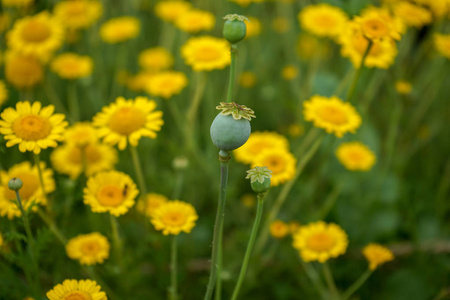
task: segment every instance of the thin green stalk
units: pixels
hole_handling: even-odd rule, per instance
[[[135,170],[139,185],[140,193],[141,191],[141,196],[143,196],[147,194],[147,188],[144,177],[143,172],[140,161],[138,152],[136,147],[132,146],[129,146],[133,164]]]
[[[257,196],[258,200],[257,211],[255,220],[252,229],[250,237],[247,248],[241,268],[239,276],[231,299],[236,300],[238,296],[241,286],[245,277],[248,266],[257,234],[261,219],[263,210],[263,206],[265,194],[260,192]]]
[[[217,266],[218,272],[220,275],[223,265],[223,230],[220,234],[218,242],[219,242],[218,249],[217,262]],[[217,276],[214,296],[215,300],[221,300],[222,292],[222,280],[221,276]]]
[[[324,204],[322,205],[320,210],[314,215],[313,220],[324,220],[325,218],[334,206],[336,202],[336,201],[340,194],[342,190],[342,185],[340,184],[336,184],[331,192],[325,200]]]
[[[172,238],[171,245],[171,263],[170,267],[171,273],[171,281],[169,290],[170,300],[176,300],[178,299],[177,294],[177,251],[176,236],[175,234]]]
[[[259,253],[262,249],[266,243],[269,236],[269,227],[271,222],[275,219],[279,212],[293,186],[301,174],[304,168],[309,161],[317,151],[323,139],[323,136],[318,138],[310,148],[303,156],[296,156],[301,158],[296,167],[296,172],[291,180],[285,184],[280,192],[273,205],[267,217],[263,227],[263,231],[258,241],[256,248],[256,252]]]
[[[80,121],[80,112],[79,105],[77,97],[77,89],[76,82],[72,80],[68,82],[68,102],[70,114],[70,118],[73,123]]]
[[[55,236],[61,243],[64,247],[66,245],[67,241],[67,240],[65,237],[58,228],[50,217],[43,211],[39,208],[38,209],[38,213],[41,218],[46,224]]]
[[[323,265],[323,269],[325,280],[329,289],[331,293],[335,299],[339,299],[339,293],[337,288],[331,271],[327,262],[326,262],[321,265]]]
[[[232,100],[233,92],[235,83],[236,61],[237,48],[237,44],[231,44],[230,49],[231,59],[229,77],[229,83],[227,95],[227,102],[231,102]]]
[[[325,288],[323,283],[318,273],[313,267],[313,266],[308,263],[305,263],[300,257],[300,262],[303,269],[308,277],[311,281],[317,291],[321,296],[323,300],[329,300],[327,295],[325,292]]]
[[[196,84],[194,94],[190,105],[187,112],[186,123],[186,145],[189,150],[194,150],[196,145],[195,140],[194,133],[195,125],[197,117],[197,113],[205,90],[207,79],[207,75],[205,72],[196,73]]]
[[[349,102],[351,102],[351,100],[355,91],[361,72],[364,66],[364,63],[366,59],[373,44],[372,40],[368,40],[368,45],[362,58],[361,61],[359,68],[357,69],[351,85],[348,91],[346,99]]]
[[[127,42],[122,42],[118,47],[116,58],[115,68],[113,73],[113,77],[111,83],[111,89],[110,100],[122,95],[123,87],[123,85],[118,83],[117,80],[121,71],[126,69],[126,64],[127,60],[128,49],[130,46]]]
[[[367,280],[373,272],[369,269],[367,269],[352,285],[348,288],[342,296],[341,300],[346,300],[350,298]]]
[[[118,222],[116,217],[111,214],[110,215],[110,219],[112,235],[115,257],[117,264],[120,265],[122,260],[122,241],[119,234],[118,227]]]
[[[88,272],[89,277],[95,280],[102,288],[102,290],[104,290],[108,297],[108,299],[114,300],[118,300],[119,298],[113,291],[105,281],[99,276],[95,270],[93,265],[88,265],[86,266],[82,266],[84,269],[87,274]]]
[[[51,209],[51,204],[49,203],[49,199],[47,194],[45,190],[45,186],[43,176],[40,162],[40,158],[39,154],[33,154],[36,167],[37,167],[38,171],[39,180],[42,191],[47,203],[46,207],[47,211],[50,211]]]
[[[220,165],[220,187],[218,207],[216,217],[213,236],[212,249],[211,270],[206,292],[203,300],[208,300],[212,299],[212,296],[217,277],[220,277],[220,271],[218,263],[217,264],[219,255],[221,242],[220,242],[223,230],[224,219],[227,187],[228,176],[229,166],[228,162],[230,158],[229,153],[222,153],[225,151],[221,151],[219,155]]]
[[[45,79],[43,85],[44,92],[47,97],[52,105],[54,105],[57,112],[62,113],[65,115],[69,115],[69,114],[64,104],[63,104],[58,96],[54,90],[52,85],[49,82],[49,80]]]

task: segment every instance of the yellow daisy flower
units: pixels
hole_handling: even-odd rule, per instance
[[[90,144],[95,144],[98,140],[97,130],[93,127],[91,123],[87,122],[79,122],[67,128],[64,135],[66,143],[72,144],[78,147],[84,147]]]
[[[87,177],[91,176],[99,172],[113,169],[118,160],[117,152],[115,149],[108,145],[96,143],[92,143],[80,148],[74,144],[67,144],[60,146],[53,151],[50,157],[54,169],[59,173],[68,175],[72,179],[76,179],[82,173],[84,168],[85,168],[84,172]]]
[[[132,75],[128,74],[125,79],[125,84],[127,88],[133,91],[138,92],[144,91],[150,81],[157,73],[158,72],[152,71],[147,71],[143,70],[145,71],[141,71],[136,74]]]
[[[136,187],[136,185],[130,177],[122,172],[114,171],[106,171],[97,174],[89,178],[87,182],[87,187],[84,188],[84,203],[91,207],[92,212],[97,213],[102,213],[107,212],[117,217],[126,213],[135,203],[135,199],[139,192]]]
[[[169,22],[173,22],[179,17],[183,14],[187,12],[192,6],[192,4],[186,1],[172,0],[167,0],[165,1],[159,1],[155,6],[155,14],[160,18],[165,21]]]
[[[102,264],[109,256],[110,249],[110,245],[106,237],[97,232],[92,233],[79,235],[69,240],[66,246],[65,246],[68,257],[75,260],[79,260],[80,264],[87,265]]]
[[[12,50],[27,55],[31,55],[36,57],[43,61],[47,61],[53,53],[61,47],[63,42],[64,31],[60,23],[46,11],[45,11],[33,16],[28,16],[18,20],[14,24],[13,28],[7,34],[7,45]]]
[[[334,96],[329,98],[316,95],[303,103],[304,110],[303,113],[306,121],[312,121],[316,127],[324,129],[329,133],[333,133],[339,138],[348,132],[355,133],[361,124],[361,117],[350,103],[345,102]]]
[[[386,8],[370,7],[363,11],[360,17],[356,16],[354,19],[354,22],[358,23],[361,27],[362,32],[365,37],[371,40],[390,39],[401,40],[401,33],[405,32],[404,24],[398,19],[392,16]]]
[[[7,101],[8,97],[8,90],[6,88],[4,81],[0,80],[0,106]]]
[[[93,0],[68,0],[62,1],[56,3],[53,11],[55,16],[64,26],[70,30],[74,30],[85,29],[89,27],[93,24],[99,19],[103,12],[103,7],[100,1]]]
[[[53,114],[55,106],[51,105],[42,108],[41,103],[37,101],[31,104],[28,101],[16,103],[16,109],[12,108],[6,108],[0,115],[0,133],[4,135],[7,141],[6,146],[11,147],[18,144],[20,152],[32,151],[36,154],[40,153],[41,149],[45,149],[49,147],[57,147],[57,141],[63,140],[63,133],[68,123],[64,121],[65,117],[63,114]]]
[[[43,68],[40,62],[36,58],[32,56],[27,56],[22,54],[9,52],[6,54],[5,65],[5,77],[7,81],[13,85],[18,89],[28,89],[34,86],[38,83],[42,81],[44,74]]]
[[[36,166],[31,166],[30,162],[25,162],[14,165],[7,171],[0,171],[0,216],[7,216],[9,220],[22,215],[16,204],[16,193],[8,188],[8,183],[11,178],[21,178],[23,185],[19,192],[24,209],[28,210],[33,203],[39,205],[45,205],[47,204],[44,192],[41,187],[40,183],[38,170]],[[41,162],[41,167],[44,184],[45,193],[52,193],[55,189],[55,182],[53,178],[53,170],[45,168],[45,164]],[[36,211],[38,207],[34,206],[31,211]]]
[[[10,21],[10,17],[8,13],[4,12],[2,13],[0,13],[0,33],[2,33],[6,31],[9,27]]]
[[[246,71],[242,72],[238,79],[238,84],[244,88],[251,88],[255,86],[257,82],[257,78],[255,74],[255,73],[248,71]]]
[[[93,125],[98,128],[98,135],[103,138],[103,142],[113,145],[118,145],[119,150],[124,150],[129,142],[131,146],[137,146],[141,137],[157,138],[156,132],[160,130],[163,123],[162,117],[163,113],[160,111],[155,111],[156,106],[156,102],[145,97],[136,97],[134,100],[130,99],[127,100],[122,97],[118,97],[115,103],[103,108],[101,112],[94,116]]]
[[[368,261],[369,263],[369,269],[373,271],[374,270],[379,266],[385,263],[386,262],[391,261],[395,258],[391,250],[386,247],[382,246],[378,244],[373,244],[373,243],[368,245],[362,250],[363,254]]]
[[[344,57],[348,57],[356,68],[359,68],[364,54],[369,44],[369,40],[364,36],[360,25],[355,22],[349,22],[347,27],[340,37],[339,43],[341,44],[341,55]],[[398,52],[395,42],[391,39],[385,39],[381,40],[374,40],[372,45],[366,58],[363,64],[367,67],[373,67],[386,69],[393,64]]]
[[[348,245],[348,238],[346,233],[337,225],[333,223],[328,224],[322,221],[310,223],[307,225],[301,226],[293,236],[293,247],[299,250],[301,257],[305,262],[316,261],[323,263],[329,259],[334,258],[345,253]]]
[[[26,7],[30,5],[35,1],[33,0],[2,0],[1,2],[4,7],[18,7],[16,8]]]
[[[192,9],[182,14],[177,18],[175,20],[175,26],[185,32],[190,33],[197,33],[201,31],[209,31],[213,29],[215,24],[215,16],[210,12],[197,9]]]
[[[433,18],[432,13],[427,9],[423,7],[407,1],[400,1],[394,5],[393,10],[395,15],[399,18],[408,26],[420,28],[431,23]]]
[[[441,55],[449,59],[450,59],[450,34],[444,35],[446,34],[435,34],[434,37],[434,41],[436,49]]]
[[[84,77],[91,75],[93,67],[93,63],[92,59],[88,56],[82,56],[75,53],[64,53],[60,54],[53,59],[50,66],[51,66],[52,71],[62,78],[67,79],[76,79]]]
[[[349,170],[356,171],[369,171],[376,162],[376,157],[374,153],[365,145],[359,142],[350,142],[346,143],[342,143],[337,149],[336,152],[336,156],[343,166]]]
[[[277,186],[290,180],[294,177],[296,169],[296,158],[288,150],[281,148],[272,148],[263,150],[257,154],[251,166],[251,168],[258,166],[265,166],[272,171],[271,186]]]
[[[222,69],[229,65],[231,61],[229,46],[229,44],[226,40],[209,36],[204,36],[200,37],[192,37],[182,46],[181,53],[187,65],[191,66],[194,71],[211,71],[217,69]]]
[[[100,36],[103,41],[110,44],[114,44],[126,41],[137,37],[140,31],[140,20],[134,17],[128,16],[124,16],[111,19],[101,25],[100,30]]]
[[[318,4],[316,5],[310,5],[301,10],[299,14],[298,13],[298,18],[302,28],[311,33],[321,37],[329,37],[333,38],[337,37],[345,26],[348,19],[346,13],[339,8],[328,4]]]
[[[139,201],[137,205],[137,210],[142,213],[148,217],[152,217],[157,208],[161,207],[160,206],[168,201],[167,197],[161,194],[152,193],[148,193],[150,194],[145,195],[142,200]]]
[[[138,57],[139,66],[145,70],[152,71],[159,71],[167,69],[173,66],[174,60],[173,55],[163,47],[154,47],[143,50]]]
[[[62,284],[58,284],[51,290],[45,293],[49,300],[71,300],[69,299],[78,300],[108,300],[105,292],[101,291],[101,288],[95,281],[87,279],[88,280],[79,280],[79,281],[72,279],[65,279]]]
[[[281,72],[282,77],[286,80],[291,80],[296,78],[298,74],[298,70],[295,66],[291,65],[284,66]]]
[[[254,17],[248,17],[248,20],[244,20],[244,21],[246,25],[246,34],[245,39],[255,37],[259,35],[261,31],[261,24],[260,20]]]
[[[262,151],[269,149],[280,149],[284,150],[289,151],[289,143],[286,137],[282,135],[275,132],[263,131],[265,132],[252,132],[249,138],[245,144],[237,149],[233,151],[233,154],[236,160],[236,161],[247,164],[251,164],[255,161],[255,157]]]
[[[284,222],[280,220],[276,220],[270,223],[270,234],[275,238],[280,239],[284,237],[288,234],[290,230],[289,225]]]
[[[150,220],[156,230],[162,231],[163,235],[177,235],[181,232],[190,233],[193,228],[198,217],[194,207],[190,204],[182,201],[177,200],[173,200],[164,203],[159,206],[152,215]]]
[[[181,93],[182,89],[187,86],[188,80],[185,74],[181,72],[169,71],[164,71],[166,72],[161,72],[153,76],[149,81],[146,87],[146,92],[153,96],[157,96],[165,98],[166,100],[170,98],[174,95]]]
[[[410,93],[412,89],[412,87],[411,83],[405,80],[399,80],[395,82],[395,88],[397,92],[403,95],[406,95]]]

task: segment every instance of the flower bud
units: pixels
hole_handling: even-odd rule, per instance
[[[228,15],[223,18],[227,20],[224,25],[223,30],[223,36],[232,44],[238,43],[240,41],[246,36],[246,25],[244,21],[245,20],[249,20],[245,17],[234,14],[232,15]]]
[[[263,193],[267,191],[270,187],[271,182],[270,178],[265,178],[263,182],[264,183],[262,183],[258,181],[251,182],[251,186],[252,190],[256,193]]]
[[[247,173],[246,179],[250,179],[251,180],[251,184],[252,190],[256,193],[264,193],[270,188],[271,182],[271,173],[273,172],[266,167],[259,167],[257,166],[252,169],[247,171],[248,175]]]
[[[23,183],[21,179],[19,178],[11,178],[8,183],[8,187],[10,190],[17,191],[21,189],[23,185]]]

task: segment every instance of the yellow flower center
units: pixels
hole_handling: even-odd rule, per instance
[[[44,41],[49,38],[51,33],[50,29],[47,24],[44,23],[38,20],[31,20],[23,27],[22,32],[22,38],[28,42],[35,43],[39,43]]]
[[[270,170],[275,174],[282,172],[285,168],[285,162],[281,157],[274,155],[269,157],[265,160],[265,166],[267,166],[269,170]]]
[[[217,50],[216,48],[209,46],[204,46],[199,48],[198,48],[196,52],[196,57],[198,61],[213,61],[219,58],[220,54]]]
[[[321,233],[316,233],[308,237],[307,242],[307,244],[308,248],[314,251],[321,252],[327,251],[331,249],[334,245],[335,244],[335,240],[328,234],[324,232],[319,232]]]
[[[358,162],[363,160],[364,156],[361,152],[357,151],[350,151],[348,154],[349,159],[353,161]]]
[[[50,123],[47,119],[42,117],[38,115],[26,115],[16,120],[13,124],[12,128],[16,136],[26,141],[35,141],[39,140],[44,139],[50,134],[52,127]]]
[[[141,128],[143,128],[146,122],[146,115],[136,108],[134,107],[122,107],[112,114],[108,124],[111,130],[119,134],[124,135],[129,135],[134,132]]]
[[[101,188],[97,195],[98,202],[102,205],[104,206],[115,207],[119,206],[124,200],[123,190],[116,186],[108,185]]]
[[[362,25],[363,30],[367,35],[371,37],[378,38],[384,37],[388,35],[388,29],[385,23],[382,21],[378,19],[370,19],[365,22]]]
[[[90,242],[85,242],[85,243],[81,245],[80,249],[83,254],[86,255],[90,256],[94,255],[98,253],[100,249],[100,247],[98,243],[94,241],[88,241]]]
[[[65,295],[63,299],[61,300],[92,300],[92,297],[86,293],[81,291],[73,291],[66,295]]]
[[[35,192],[39,189],[40,184],[39,181],[38,176],[35,175],[30,173],[17,173],[19,174],[14,174],[16,178],[20,178],[22,180],[23,184],[22,188],[20,189],[19,194],[21,198],[21,200],[25,201],[31,198]],[[5,193],[5,197],[8,199],[12,200],[16,200],[16,196],[15,192],[7,188],[4,189]]]
[[[186,216],[182,213],[177,211],[175,212],[169,212],[165,214],[162,218],[162,222],[169,226],[173,226],[176,227],[184,225],[186,222]]]
[[[320,118],[325,121],[337,125],[341,125],[347,123],[348,119],[347,116],[344,111],[338,107],[330,105],[326,105],[318,109],[317,113]]]

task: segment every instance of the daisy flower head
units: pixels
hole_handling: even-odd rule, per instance
[[[292,153],[285,149],[281,148],[273,148],[264,150],[257,154],[251,166],[251,168],[258,166],[265,166],[272,172],[271,181],[271,186],[277,186],[286,182],[290,180],[294,177],[296,169],[296,159]]]
[[[188,85],[188,80],[185,74],[181,72],[171,71],[165,71],[156,74],[151,78],[146,86],[147,93],[153,96],[158,96],[163,98],[167,100],[173,96],[178,94]]]
[[[171,200],[173,201],[168,201],[162,204],[156,209],[152,215],[150,220],[156,230],[162,231],[163,235],[177,235],[181,232],[190,233],[195,226],[195,222],[198,218],[197,214],[194,207],[189,203],[177,200]]]
[[[51,290],[45,293],[49,300],[88,300],[108,300],[105,292],[101,291],[101,287],[95,281],[87,279],[85,280],[65,279],[62,284],[58,284]]]
[[[10,107],[5,109],[0,115],[0,133],[4,135],[5,140],[7,140],[6,146],[11,147],[18,144],[20,152],[32,151],[37,155],[44,149],[57,146],[57,141],[62,141],[65,128],[68,125],[63,114],[53,114],[55,108],[52,104],[43,108],[40,102],[36,101],[32,103],[26,101],[16,103],[16,109]]]
[[[149,71],[145,70],[137,73],[133,75],[134,74],[127,74],[124,79],[124,85],[126,85],[128,89],[129,89],[136,92],[140,92],[145,90],[147,86],[150,81],[157,73],[156,71]]]
[[[181,53],[187,65],[191,66],[194,71],[211,71],[217,69],[222,69],[229,65],[231,61],[229,46],[229,42],[224,39],[208,36],[203,36],[199,37],[192,37],[182,46]]]
[[[85,204],[89,205],[93,213],[103,213],[107,212],[117,217],[126,213],[135,203],[135,199],[139,192],[130,176],[118,171],[106,171],[95,174],[87,180],[87,186],[83,189],[84,194],[83,198]]]
[[[261,22],[260,20],[254,17],[247,17],[248,20],[244,20],[244,21],[246,25],[246,33],[245,38],[250,38],[258,36],[261,32],[261,26],[262,28]]]
[[[450,34],[435,34],[434,37],[434,42],[436,50],[443,56],[447,58],[448,59],[450,59]]]
[[[157,208],[158,208],[163,204],[167,202],[168,202],[168,198],[165,196],[161,194],[153,193],[149,193],[143,197],[143,199],[138,202],[137,207],[138,211],[142,213],[146,216],[148,217],[152,217]]]
[[[363,251],[362,251],[364,256],[367,260],[369,263],[369,269],[373,271],[374,270],[379,266],[385,263],[394,259],[394,256],[392,252],[389,248],[377,244],[372,243],[364,247]]]
[[[0,216],[6,216],[10,219],[21,216],[21,212],[16,204],[16,193],[8,188],[8,183],[11,178],[19,178],[23,183],[22,187],[19,192],[24,209],[28,210],[31,205],[47,205],[45,194],[41,187],[40,183],[38,170],[36,166],[32,166],[29,162],[25,162],[14,165],[7,171],[0,171]],[[53,172],[51,169],[45,168],[45,164],[41,162],[41,167],[45,192],[50,193],[55,190],[55,182],[53,178]],[[38,207],[34,206],[31,211],[36,211]]]
[[[361,124],[361,118],[354,107],[350,104],[341,100],[334,96],[329,98],[316,95],[303,103],[304,112],[303,113],[306,121],[312,121],[315,126],[324,129],[329,133],[333,133],[339,138],[348,132],[355,133]]]
[[[192,5],[190,2],[177,0],[164,0],[158,2],[155,6],[155,14],[161,19],[168,22],[173,22],[182,15],[191,9]]]
[[[64,53],[60,54],[53,59],[51,63],[51,67],[52,71],[62,78],[71,80],[86,77],[92,74],[93,67],[93,63],[92,59],[88,56],[84,56],[73,53]]]
[[[100,30],[100,36],[103,41],[110,44],[114,44],[126,41],[137,37],[140,31],[140,20],[134,17],[128,16],[123,16],[121,17],[113,18],[107,21],[101,25]]]
[[[53,168],[59,173],[67,175],[72,179],[76,179],[83,171],[87,177],[91,176],[99,172],[113,169],[118,160],[117,150],[109,145],[98,143],[93,143],[80,147],[72,143],[67,143],[56,148],[51,154],[50,158]]]
[[[7,45],[12,51],[21,53],[21,54],[34,56],[45,62],[53,55],[54,51],[58,50],[63,45],[64,30],[60,23],[52,16],[47,12],[45,11],[33,16],[27,16],[15,22],[12,29],[7,34]]]
[[[407,95],[411,93],[412,89],[412,85],[409,81],[403,80],[399,80],[395,82],[395,88],[398,93],[403,95]]]
[[[345,12],[339,8],[328,4],[318,4],[316,5],[310,5],[301,10],[298,16],[300,23],[302,28],[311,33],[318,36],[323,37],[327,37],[336,38],[340,33],[346,24],[348,18]]]
[[[348,245],[348,239],[347,234],[343,231],[341,227],[333,223],[326,223],[322,221],[317,221],[300,227],[293,235],[293,247],[300,251],[300,255],[305,262],[316,261],[323,263],[331,258],[334,258],[345,253]]]
[[[72,259],[77,260],[83,265],[87,265],[102,264],[109,256],[110,249],[110,245],[106,237],[101,234],[97,232],[92,233],[79,235],[69,240],[65,247],[68,257]]]
[[[6,88],[5,84],[3,80],[0,80],[0,105],[1,107],[3,103],[7,101],[8,97],[8,90]]]
[[[98,140],[97,129],[93,127],[91,123],[87,122],[78,122],[71,126],[69,126],[65,132],[65,143],[72,144],[78,147],[84,147],[90,144],[95,144]]]
[[[104,108],[93,118],[93,125],[98,128],[98,135],[103,138],[103,142],[113,145],[118,145],[119,150],[124,150],[129,142],[131,146],[136,147],[141,137],[156,138],[158,132],[164,123],[162,119],[163,112],[155,110],[156,106],[156,102],[145,97],[137,97],[134,99],[126,99],[122,97],[118,97],[115,102]]]
[[[384,8],[373,7],[369,7],[362,12],[361,16],[355,16],[354,21],[360,25],[363,35],[368,39],[372,40],[390,39],[399,40],[401,39],[401,35],[405,30],[404,24],[397,18],[391,15],[388,9]]]
[[[191,9],[184,13],[179,16],[175,20],[175,26],[181,30],[185,32],[193,34],[193,33],[197,33],[201,31],[208,31],[213,29],[215,24],[215,16],[210,12],[202,10],[196,9]]]
[[[394,14],[400,19],[408,26],[419,28],[429,24],[433,21],[433,16],[431,12],[423,6],[413,3],[406,1],[400,1],[395,3],[393,7]]]
[[[38,83],[41,82],[44,76],[44,71],[41,63],[38,59],[33,56],[26,55],[15,52],[7,52],[5,56],[5,77],[8,82],[18,89],[29,89],[33,87]]]
[[[347,143],[343,143],[337,148],[336,152],[336,156],[343,166],[349,170],[354,171],[368,171],[372,168],[376,161],[376,157],[374,153],[365,145],[359,142],[349,142]]]
[[[271,223],[269,228],[270,230],[270,234],[275,238],[280,239],[284,237],[290,232],[290,228],[288,224],[280,220],[276,220]]]
[[[103,12],[103,7],[100,1],[94,0],[67,0],[63,1],[60,1],[56,3],[53,11],[55,16],[67,29],[72,30],[86,29],[95,23],[99,19]]]
[[[283,149],[287,151],[289,150],[289,143],[286,137],[276,132],[265,131],[263,132],[255,132],[251,133],[249,138],[245,144],[232,152],[237,161],[247,164],[252,164],[259,153],[267,149]]]
[[[173,55],[169,51],[162,47],[155,47],[149,48],[144,50],[139,54],[138,59],[139,66],[145,70],[152,71],[159,71],[164,70],[169,68],[173,66],[174,60]]]

